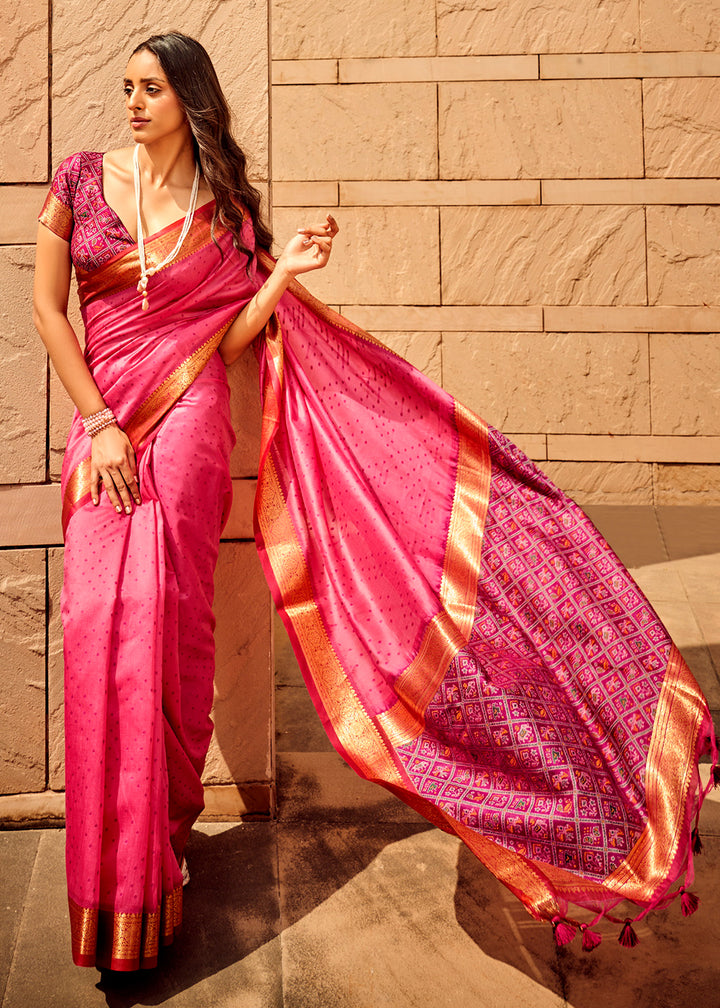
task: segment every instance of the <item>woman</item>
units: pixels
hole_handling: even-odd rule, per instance
[[[636,903],[636,917],[682,893],[684,911],[695,902],[676,882],[692,877],[692,835],[702,797],[696,761],[715,746],[707,705],[681,657],[628,574],[582,512],[512,445],[401,359],[308,295],[292,277],[327,263],[336,222],[301,230],[274,264],[240,152],[227,133],[225,105],[207,56],[194,41],[172,33],[143,42],[130,59],[125,86],[138,163],[135,189],[130,185],[132,151],[77,155],[61,166],[41,217],[36,305],[38,327],[78,410],[69,438],[64,470],[68,877],[75,962],[128,969],[155,964],[159,941],[169,941],[178,922],[182,850],[202,802],[200,775],[209,737],[212,682],[212,572],[228,497],[227,458],[231,443],[223,367],[265,330],[260,356],[264,422],[254,525],[261,560],[318,711],[335,747],[360,774],[387,787],[440,827],[459,836],[539,919],[551,920],[561,944],[576,932],[571,903],[600,918],[624,899]],[[64,317],[71,253],[77,270],[87,338],[84,359]],[[635,937],[627,917],[620,941],[631,944]],[[582,923],[585,948],[600,939]],[[194,188],[193,152],[202,169]]]
[[[61,165],[41,217],[37,249],[35,321],[59,375],[76,406],[63,473],[66,562],[63,598],[66,676],[68,878],[75,962],[126,970],[155,964],[159,936],[168,941],[179,919],[182,854],[192,823],[203,807],[201,773],[210,737],[213,665],[212,579],[220,535],[230,504],[229,455],[233,442],[224,364],[236,358],[264,326],[292,276],[326,265],[337,226],[333,220],[297,233],[266,280],[258,279],[254,241],[267,249],[272,239],[259,218],[259,196],[247,183],[244,157],[228,132],[228,112],[209,58],[198,44],[177,34],[149,40],[134,51],[127,68],[123,89],[135,148],[75,155]],[[84,356],[65,316],[72,260],[77,272],[87,339]],[[190,228],[174,251],[185,217]],[[169,254],[168,266],[154,274]]]

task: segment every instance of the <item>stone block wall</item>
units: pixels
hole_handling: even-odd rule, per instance
[[[235,114],[238,138],[251,156],[252,175],[266,190],[279,247],[298,225],[332,209],[342,228],[331,268],[307,282],[312,291],[384,340],[511,437],[581,502],[644,504],[717,502],[720,497],[718,226],[720,183],[720,0],[547,0],[484,5],[475,0],[339,0],[329,5],[318,0],[168,0],[159,23],[140,0],[88,6],[74,0],[30,0],[5,12],[3,91],[6,127],[0,153],[0,326],[5,378],[0,385],[3,449],[0,459],[0,818],[43,816],[62,810],[62,663],[58,609],[62,561],[58,480],[70,407],[31,325],[30,302],[36,217],[54,167],[73,149],[117,147],[127,142],[119,84],[129,50],[153,31],[178,28],[201,38],[213,57]],[[235,364],[231,377],[239,441],[233,459],[236,498],[217,574],[218,652],[214,740],[207,771],[209,808],[218,815],[271,807],[273,778],[270,604],[250,538],[258,437],[257,377],[250,360]]]
[[[720,412],[718,408],[720,297],[717,230],[720,181],[720,1],[634,0],[483,4],[475,0],[400,0],[391,6],[339,0],[330,12],[314,0],[274,0],[272,7],[272,190],[277,238],[285,238],[299,220],[332,208],[341,226],[335,269],[308,281],[311,290],[402,352],[493,424],[500,427],[581,503],[708,503],[720,500]]]
[[[9,140],[0,147],[0,334],[4,374],[0,389],[3,442],[0,473],[0,821],[21,823],[63,818],[64,769],[62,640],[59,609],[63,559],[59,483],[64,443],[73,408],[50,366],[31,320],[31,299],[36,221],[52,172],[66,155],[81,149],[103,150],[129,144],[120,81],[133,46],[156,31],[178,28],[201,39],[210,51],[234,113],[237,135],[250,154],[251,176],[266,192],[269,178],[269,79],[268,12],[266,0],[171,2],[163,6],[162,23],[157,23],[140,0],[104,3],[91,10],[77,0],[53,0],[52,4],[30,0],[6,16],[3,33],[6,54],[2,84]],[[231,462],[236,498],[221,548],[216,578],[217,660],[214,737],[206,769],[206,807],[211,817],[270,812],[274,806],[273,708],[271,604],[252,539],[252,508],[259,444],[259,402],[257,368],[249,357],[231,368],[232,405],[238,440]],[[73,295],[70,315],[81,334],[78,304]]]

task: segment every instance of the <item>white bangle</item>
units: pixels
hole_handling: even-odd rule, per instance
[[[112,411],[109,407],[105,407],[104,409],[81,419],[88,437],[93,438],[102,430],[117,423],[117,421]]]

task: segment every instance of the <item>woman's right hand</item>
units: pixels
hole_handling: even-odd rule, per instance
[[[129,439],[123,430],[117,425],[112,425],[101,430],[92,440],[91,465],[91,493],[94,506],[99,503],[100,483],[104,486],[110,501],[119,513],[131,514],[133,500],[138,506],[141,502],[137,474],[137,466],[135,452]]]

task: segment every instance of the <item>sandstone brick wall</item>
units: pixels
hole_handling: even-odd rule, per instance
[[[392,5],[341,0],[330,11],[314,0],[275,0],[272,10],[272,190],[278,238],[289,234],[297,219],[331,204],[342,227],[335,270],[308,282],[315,292],[403,352],[517,442],[580,502],[648,504],[716,502],[720,496],[719,307],[720,252],[717,237],[720,161],[720,8],[719,0],[595,0],[483,3],[473,0],[400,0]]]
[[[4,371],[0,394],[3,441],[0,470],[0,820],[19,821],[62,816],[63,764],[62,687],[63,666],[59,607],[62,578],[59,478],[71,404],[48,364],[30,317],[36,219],[52,172],[63,158],[77,149],[103,150],[128,143],[120,84],[127,57],[134,45],[155,31],[178,27],[201,38],[212,55],[236,116],[239,135],[250,153],[253,178],[267,190],[269,98],[268,10],[264,0],[231,4],[210,0],[190,4],[177,0],[164,5],[161,25],[151,18],[144,3],[104,3],[91,12],[80,0],[53,0],[50,21],[47,1],[30,0],[5,15],[3,39],[6,54],[2,82],[8,142],[0,146],[0,330]],[[273,756],[271,604],[252,540],[251,510],[257,469],[259,413],[256,367],[250,358],[232,367],[233,411],[239,438],[232,460],[235,494],[233,511],[224,536],[216,578],[217,650],[215,734],[206,771],[208,809],[215,816],[267,810],[272,806]],[[76,298],[70,310],[80,332]]]
[[[333,5],[314,0],[168,0],[159,24],[140,0],[104,3],[91,10],[77,0],[28,0],[5,11],[3,87],[6,128],[0,148],[0,316],[5,379],[0,385],[3,449],[0,459],[0,629],[2,678],[0,795],[23,795],[24,809],[56,807],[51,793],[62,791],[62,670],[58,610],[62,555],[57,484],[70,409],[31,325],[29,314],[35,219],[52,171],[66,154],[83,147],[104,149],[127,142],[118,83],[130,48],[153,31],[177,27],[201,38],[213,56],[235,112],[239,137],[252,156],[253,176],[267,189],[279,243],[303,221],[332,209],[342,228],[332,269],[309,280],[308,287],[399,351],[513,438],[580,502],[702,503],[720,500],[718,227],[720,211],[720,0],[506,0],[500,5],[468,0],[337,0]],[[257,447],[257,393],[252,361],[233,368],[234,409],[241,434],[233,463],[237,497],[218,569],[217,729],[207,773],[218,812],[266,801],[273,776],[269,601],[249,538]],[[254,785],[236,794],[229,784]]]

